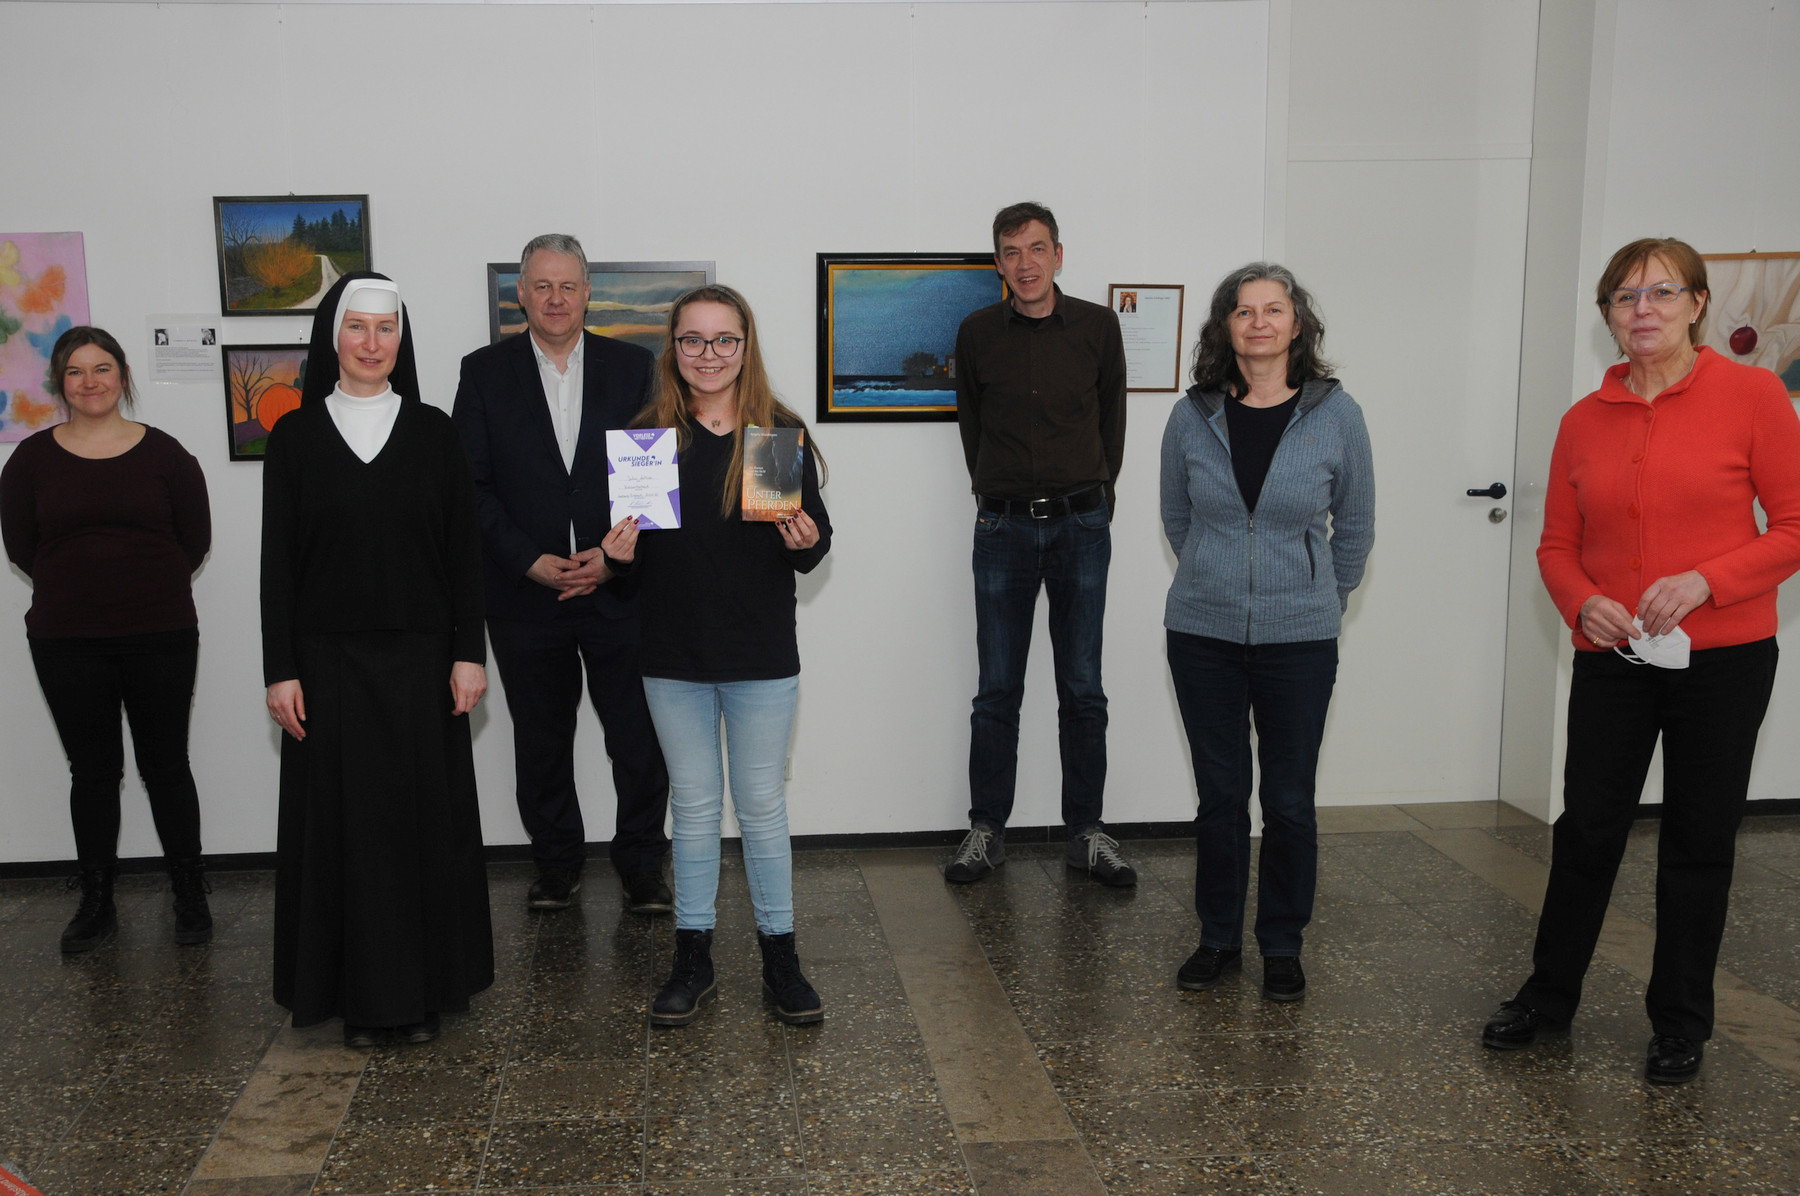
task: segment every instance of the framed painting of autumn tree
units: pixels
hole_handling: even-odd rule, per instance
[[[282,197],[213,197],[222,314],[234,316],[287,316],[313,314],[322,296],[343,273],[372,268],[368,195],[293,195]]]
[[[222,346],[221,356],[225,383],[227,425],[231,461],[261,461],[270,431],[278,419],[299,406],[308,349],[307,345],[283,344],[244,344]]]

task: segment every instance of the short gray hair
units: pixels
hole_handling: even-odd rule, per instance
[[[580,263],[582,275],[587,276],[589,269],[589,264],[580,242],[573,235],[553,233],[536,236],[526,244],[520,256],[520,275],[524,276],[531,256],[538,251],[548,251],[572,256]]]

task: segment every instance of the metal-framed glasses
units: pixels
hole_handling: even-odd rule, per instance
[[[1640,296],[1648,298],[1653,305],[1664,306],[1674,303],[1688,287],[1678,286],[1671,283],[1663,283],[1641,288],[1619,287],[1608,294],[1608,303],[1613,308],[1631,308],[1637,306]]]
[[[703,355],[708,345],[712,346],[716,355],[721,358],[730,358],[737,353],[745,338],[729,334],[725,334],[712,338],[704,338],[692,334],[677,337],[675,342],[682,354],[690,358],[697,358]]]

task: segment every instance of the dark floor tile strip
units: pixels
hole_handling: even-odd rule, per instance
[[[1757,989],[1721,967],[1715,974],[1717,1033],[1735,1040],[1766,1063],[1788,1075],[1800,1079],[1800,1011]],[[1534,913],[1540,913],[1548,867],[1481,829],[1416,830],[1413,834]],[[1642,981],[1649,980],[1655,932],[1647,923],[1621,912],[1616,903],[1607,916],[1597,954]]]

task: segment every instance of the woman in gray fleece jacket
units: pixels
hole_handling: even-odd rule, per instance
[[[1193,760],[1198,794],[1196,907],[1201,923],[1200,945],[1177,973],[1181,988],[1208,989],[1240,965],[1250,856],[1251,727],[1256,729],[1263,828],[1255,934],[1264,965],[1263,995],[1287,1002],[1305,995],[1299,956],[1314,902],[1317,864],[1315,774],[1337,663],[1337,638],[1348,595],[1359,584],[1373,540],[1374,488],[1369,439],[1360,409],[1319,357],[1323,328],[1309,295],[1283,266],[1255,262],[1226,276],[1217,288],[1195,352],[1192,387],[1170,414],[1161,452],[1161,510],[1165,531],[1179,561],[1164,609],[1169,663]]]

